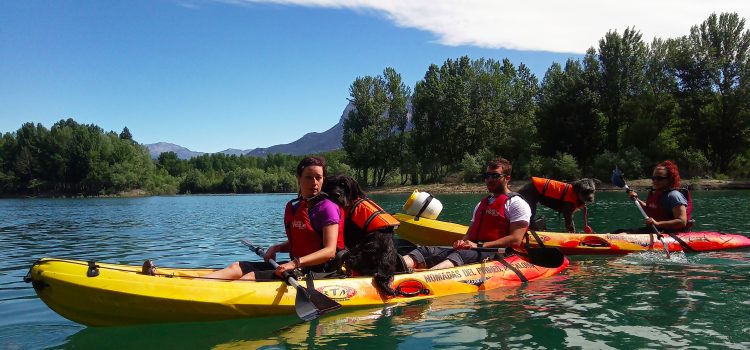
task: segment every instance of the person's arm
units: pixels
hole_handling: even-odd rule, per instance
[[[265,254],[264,255],[264,260],[267,261],[270,259],[276,260],[276,253],[281,252],[289,252],[289,242],[288,240],[281,243],[272,246],[267,249]]]
[[[286,263],[280,265],[276,270],[276,274],[280,276],[282,275],[284,271],[289,271],[298,268],[318,265],[327,262],[335,257],[338,237],[338,224],[334,224],[323,227],[323,239],[324,247],[317,251]]]
[[[641,206],[642,207],[646,207],[647,203],[642,200],[638,198],[638,193],[633,190],[628,190],[627,193],[630,198],[633,199],[638,202]]]
[[[523,240],[525,234],[528,228],[528,222],[522,221],[518,221],[516,222],[510,223],[510,234],[497,240],[483,243],[483,247],[495,248],[510,247],[517,246],[521,244]]]
[[[662,221],[657,221],[650,217],[646,219],[646,224],[652,224],[659,228],[663,229],[678,230],[684,228],[687,224],[687,219],[686,206],[680,204],[672,207],[672,212],[675,219]]]

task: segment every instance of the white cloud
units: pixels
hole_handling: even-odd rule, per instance
[[[750,15],[750,0],[631,0],[627,1],[595,0],[495,0],[312,0],[223,0],[232,4],[267,3],[312,7],[338,8],[379,13],[399,26],[419,29],[433,33],[439,43],[452,46],[467,45],[488,48],[499,48],[577,53],[583,53],[589,47],[598,45],[598,41],[609,30],[613,29],[621,32],[627,27],[634,27],[643,34],[644,41],[650,42],[653,37],[670,38],[688,34],[691,27],[702,22],[712,13],[735,12],[745,19]]]

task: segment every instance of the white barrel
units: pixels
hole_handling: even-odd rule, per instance
[[[420,192],[419,190],[415,190],[407,200],[403,207],[408,215],[417,216],[422,210],[422,213],[418,216],[429,219],[436,219],[442,210],[444,205],[436,198],[432,197],[428,192]],[[425,206],[424,210],[421,209]]]

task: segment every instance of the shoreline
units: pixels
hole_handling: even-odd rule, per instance
[[[410,193],[416,190],[425,192],[446,194],[455,193],[486,193],[486,186],[482,183],[434,183],[432,184],[393,186],[378,188],[368,188],[364,190],[369,194],[383,194]],[[244,195],[236,193],[213,193],[191,194],[154,194],[141,189],[136,189],[113,194],[88,196],[84,195],[57,195],[53,193],[42,193],[35,195],[20,195],[6,194],[0,195],[0,199],[66,198],[134,198],[164,195],[171,196],[194,195]],[[730,190],[750,190],[750,180],[728,180],[699,179],[695,180],[683,180],[683,186],[687,185],[690,191]],[[627,182],[631,189],[638,191],[649,190],[651,183],[651,179],[638,179]],[[624,190],[608,183],[596,181],[597,191],[609,192],[614,191],[622,191]],[[516,191],[527,184],[529,180],[511,181],[510,187],[512,191]],[[274,192],[267,193],[252,193],[255,194],[277,194]]]

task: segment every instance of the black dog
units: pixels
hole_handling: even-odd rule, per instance
[[[535,221],[537,202],[556,211],[563,215],[568,232],[575,232],[575,227],[572,218],[574,212],[595,200],[595,183],[592,179],[584,178],[569,184],[553,180],[532,177],[532,182],[526,185],[518,192],[528,203],[532,212],[532,223],[531,228],[542,230],[547,228],[536,225]]]
[[[348,270],[352,270],[361,275],[374,276],[376,284],[384,293],[394,296],[395,292],[391,286],[394,274],[398,271],[403,271],[401,257],[397,252],[393,239],[394,229],[398,226],[398,221],[372,201],[368,199],[357,182],[353,178],[344,175],[328,176],[324,182],[322,192],[326,193],[330,199],[340,205],[345,211],[344,235],[345,245],[349,251],[343,262]]]

